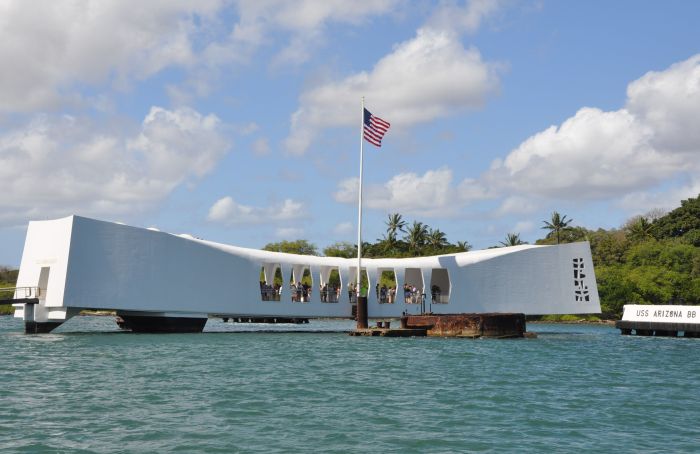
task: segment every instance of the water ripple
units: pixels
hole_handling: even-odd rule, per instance
[[[541,335],[534,340],[402,339],[354,338],[338,332],[352,327],[351,322],[314,322],[301,328],[322,332],[297,333],[298,325],[274,327],[282,332],[250,332],[270,329],[270,325],[232,325],[210,320],[204,335],[137,335],[119,332],[109,317],[78,317],[50,335],[24,336],[19,321],[0,316],[0,378],[5,385],[0,408],[0,451],[5,452],[310,452],[561,452],[584,451],[653,452],[696,452],[700,434],[697,423],[700,400],[696,391],[700,367],[699,339],[621,337],[617,331],[607,327],[532,325]]]

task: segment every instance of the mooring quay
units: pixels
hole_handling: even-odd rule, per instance
[[[363,259],[359,274],[357,260],[334,257],[303,256],[238,247],[200,239],[187,234],[174,234],[76,216],[61,219],[29,222],[14,298],[15,317],[24,319],[26,332],[35,333],[48,332],[83,310],[114,311],[135,332],[199,332],[210,317],[249,319],[281,318],[294,319],[327,318],[349,319],[360,309],[358,300],[366,298],[368,319],[383,320],[430,313],[447,321],[433,324],[432,333],[455,315],[465,317],[476,314],[588,314],[601,312],[589,243],[583,242],[552,246],[523,245],[427,257]],[[388,293],[378,287],[382,277],[388,275],[394,284]],[[465,329],[476,324],[465,322]]]
[[[679,336],[696,338],[700,336],[700,306],[670,305],[625,305],[622,319],[616,323],[616,328],[620,329],[622,335],[656,336],[671,337]]]
[[[353,336],[412,337],[442,337],[479,338],[521,338],[527,336],[525,314],[485,313],[480,314],[442,314],[438,315],[428,314],[403,316],[400,320],[400,326],[392,328],[389,321],[378,321],[376,327],[370,327],[362,326],[362,321],[358,318],[358,329],[349,333]]]

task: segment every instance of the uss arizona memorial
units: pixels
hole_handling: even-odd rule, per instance
[[[351,318],[353,305],[348,290],[354,286],[357,273],[357,261],[353,259],[286,254],[239,247],[203,240],[187,235],[179,235],[76,216],[29,223],[17,284],[15,314],[34,326],[37,333],[49,331],[84,309],[115,310],[119,316],[151,323],[194,322],[200,331],[209,316]],[[396,259],[362,259],[362,266],[372,291],[384,271],[393,271],[398,291],[392,304],[373,291],[368,292],[367,312],[371,318],[399,317],[403,314],[416,314],[424,308],[411,299],[405,299],[401,290],[406,282],[416,286],[419,294],[427,295],[427,304],[433,314],[480,313],[568,314],[601,312],[589,243],[582,242],[555,246],[523,245],[436,256]],[[306,269],[312,280],[310,296],[306,302],[296,301],[287,283],[300,281]],[[284,282],[278,298],[267,298],[261,284],[261,273],[270,284],[280,271]],[[320,290],[334,271],[339,274],[340,286],[337,298],[322,298]],[[439,296],[431,295],[433,287],[441,289]]]

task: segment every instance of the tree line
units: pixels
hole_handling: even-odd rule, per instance
[[[436,255],[470,251],[473,247],[466,241],[449,242],[445,233],[420,221],[414,221],[410,224],[398,213],[389,214],[385,222],[386,232],[374,242],[362,242],[362,256],[369,258],[397,258]],[[264,246],[264,250],[306,255],[318,255],[318,250],[316,246],[306,240],[272,242]],[[321,254],[331,257],[353,258],[357,256],[357,245],[349,242],[336,242],[323,249]]]
[[[632,217],[620,228],[590,230],[573,224],[573,219],[554,211],[549,219],[542,221],[546,236],[535,241],[539,246],[584,241],[590,242],[602,311],[608,317],[620,317],[624,304],[700,304],[700,196],[681,201],[681,205],[669,213],[656,209],[644,215]],[[363,242],[363,258],[426,256],[470,251],[471,245],[466,241],[450,243],[443,232],[419,221],[407,222],[400,213],[389,214],[385,222],[386,232],[374,242]],[[317,255],[318,251],[315,245],[305,240],[268,243],[264,249],[271,251]],[[357,245],[346,242],[337,242],[323,249],[323,255],[350,258],[357,257]],[[517,233],[508,233],[503,241],[493,247],[511,246],[526,244]]]
[[[680,206],[668,213],[657,210],[630,219],[620,228],[590,230],[573,224],[573,220],[554,211],[549,219],[543,221],[542,229],[547,232],[543,238],[536,240],[534,244],[543,245],[586,241],[590,243],[603,314],[618,318],[624,304],[700,304],[700,196],[681,201]],[[469,251],[472,247],[467,241],[449,242],[444,232],[419,221],[407,222],[400,213],[389,214],[385,222],[386,232],[374,242],[363,242],[363,258],[428,256]],[[266,244],[264,250],[309,255],[318,255],[317,247],[305,239]],[[357,256],[357,245],[346,242],[337,242],[321,250],[324,256],[352,258]],[[0,266],[0,287],[14,287],[18,271]],[[504,241],[495,247],[525,244],[518,233],[508,233]],[[391,279],[387,274],[382,280]]]

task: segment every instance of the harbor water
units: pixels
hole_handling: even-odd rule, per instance
[[[49,335],[23,335],[21,320],[0,316],[0,453],[83,452],[87,453],[138,452],[403,452],[699,452],[700,443],[700,339],[623,336],[609,326],[529,324],[528,329],[538,333],[538,338],[519,340],[351,337],[341,331],[353,328],[351,321],[312,321],[307,325],[238,325],[210,319],[203,334],[148,335],[119,332],[112,317],[77,317]]]

